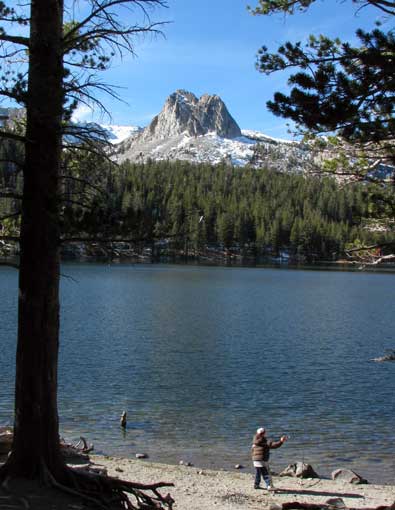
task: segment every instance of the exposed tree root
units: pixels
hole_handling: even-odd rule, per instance
[[[118,508],[130,510],[150,510],[167,509],[171,510],[174,502],[170,495],[163,496],[158,489],[165,487],[173,486],[173,484],[164,482],[160,482],[153,484],[140,484],[135,482],[131,482],[87,471],[85,472],[75,472],[71,470],[75,488],[71,489],[52,480],[52,485],[57,488],[71,493],[93,503],[102,508]]]
[[[172,510],[174,501],[170,494],[164,496],[158,491],[162,488],[175,485],[171,483],[161,482],[150,484],[144,484],[122,480],[88,470],[76,470],[65,466],[64,475],[61,482],[57,479],[42,461],[39,471],[39,482],[44,486],[53,488],[80,499],[80,500],[103,510]],[[0,470],[0,483],[5,490],[12,477],[5,464]]]

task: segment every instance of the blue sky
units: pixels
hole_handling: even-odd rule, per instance
[[[357,15],[351,1],[320,0],[306,13],[285,17],[281,15],[267,17],[251,15],[247,10],[246,4],[255,5],[252,0],[168,0],[168,9],[159,8],[152,12],[152,20],[171,22],[163,27],[164,37],[137,39],[135,43],[136,57],[128,56],[121,61],[114,62],[114,67],[100,78],[119,87],[118,93],[127,104],[117,102],[109,98],[102,98],[112,115],[111,123],[116,124],[145,126],[160,111],[167,96],[179,88],[189,90],[199,96],[206,92],[220,95],[242,129],[255,129],[275,137],[289,138],[285,120],[274,116],[266,110],[265,104],[277,90],[287,90],[285,74],[278,73],[268,77],[255,71],[255,55],[260,46],[264,44],[274,51],[283,41],[304,39],[311,33],[353,39],[356,27],[371,28],[374,20],[379,18],[381,12],[372,8],[362,9]],[[96,113],[92,115],[82,109],[79,113],[82,120],[98,120]]]

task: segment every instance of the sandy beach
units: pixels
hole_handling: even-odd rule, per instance
[[[109,475],[132,481],[143,483],[170,482],[175,485],[168,490],[162,490],[163,495],[169,491],[176,502],[174,509],[191,510],[215,509],[224,510],[276,508],[272,505],[296,501],[317,504],[322,504],[333,498],[341,498],[347,508],[374,508],[393,505],[395,501],[395,485],[373,485],[369,484],[357,485],[324,479],[307,479],[301,480],[289,477],[274,477],[274,483],[277,489],[276,493],[269,493],[265,490],[257,490],[253,488],[253,469],[249,467],[243,470],[225,471],[217,471],[202,469],[193,466],[161,464],[143,460],[121,458],[110,456],[99,456],[93,455],[90,460],[97,466],[105,467]]]

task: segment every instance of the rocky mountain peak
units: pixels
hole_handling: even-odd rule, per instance
[[[167,98],[167,101],[173,102],[188,103],[195,104],[199,101],[197,97],[191,92],[187,91],[183,89],[178,89]]]
[[[152,121],[150,125],[145,129],[141,137],[145,140],[153,139],[160,140],[167,139],[184,133],[190,136],[196,137],[202,135],[212,132],[224,138],[235,138],[241,136],[241,130],[233,118],[230,114],[221,98],[217,95],[213,95],[205,94],[199,99],[192,93],[185,90],[179,89],[168,97],[162,110]]]

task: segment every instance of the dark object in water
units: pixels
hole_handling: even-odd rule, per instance
[[[120,419],[120,424],[122,428],[126,428],[127,422],[127,415],[126,411],[123,411],[123,412]]]
[[[383,356],[371,359],[371,361],[379,362],[388,361],[395,361],[395,350],[391,349],[387,349],[386,352],[387,353]]]

